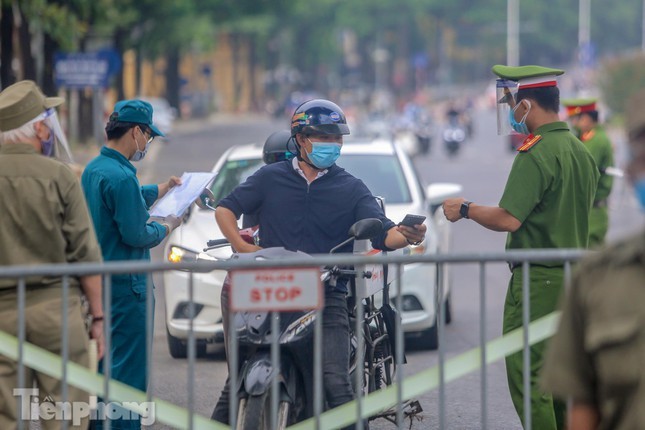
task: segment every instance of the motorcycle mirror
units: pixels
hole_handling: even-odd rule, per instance
[[[209,188],[205,188],[197,199],[196,198],[195,203],[200,209],[209,210],[213,210],[214,212],[216,206],[215,197],[211,190]]]
[[[359,221],[352,225],[348,233],[352,237],[357,240],[371,239],[375,237],[382,232],[383,228],[382,222],[378,219],[374,218],[368,218]]]
[[[379,219],[373,218],[367,218],[357,222],[350,227],[348,234],[349,238],[333,248],[330,252],[330,254],[335,253],[336,251],[352,241],[357,240],[372,239],[382,232],[383,228],[382,223]]]

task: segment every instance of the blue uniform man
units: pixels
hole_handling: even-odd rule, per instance
[[[182,221],[175,217],[168,217],[162,222],[150,222],[148,210],[153,203],[181,181],[173,176],[166,183],[141,186],[136,176],[136,169],[131,162],[143,160],[154,137],[163,135],[152,122],[153,109],[149,103],[138,100],[126,100],[118,102],[106,125],[107,143],[96,158],[89,163],[82,176],[82,185],[105,261],[148,261],[150,257],[149,249],[159,244]],[[143,391],[147,389],[146,320],[147,276],[144,272],[112,275],[111,297],[105,299],[111,302],[111,377]],[[141,428],[140,419],[130,417],[110,422],[112,429]],[[149,342],[153,338],[150,332]],[[125,410],[123,415],[130,414]]]

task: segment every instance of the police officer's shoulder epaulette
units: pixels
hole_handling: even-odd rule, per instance
[[[580,140],[583,142],[585,142],[591,139],[595,136],[596,131],[592,129],[592,130],[589,131],[581,135]]]
[[[536,135],[530,134],[530,135],[526,137],[526,138],[516,151],[520,152],[527,152],[534,146],[542,139],[542,135]]]

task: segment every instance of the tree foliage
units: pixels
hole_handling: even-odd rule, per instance
[[[235,34],[254,44],[255,62],[261,67],[271,69],[283,63],[298,69],[311,85],[327,85],[332,75],[339,82],[350,73],[369,86],[374,80],[374,52],[383,48],[388,54],[388,76],[403,67],[406,84],[415,80],[415,69],[423,65],[426,73],[423,78],[427,84],[439,83],[441,69],[447,72],[451,82],[462,82],[489,76],[490,65],[506,61],[506,26],[507,0],[319,0],[315,2],[280,0],[21,0],[17,2],[1,0],[3,5],[19,5],[32,32],[41,32],[54,39],[60,49],[72,51],[83,48],[85,42],[119,40],[118,49],[135,48],[141,56],[150,59],[165,57],[168,52],[197,52],[211,49],[221,33]],[[520,60],[522,64],[540,64],[558,66],[576,62],[578,57],[578,2],[569,0],[520,1]],[[598,59],[641,45],[642,0],[623,0],[619,2],[591,2],[591,37]],[[347,65],[346,36],[351,33],[357,40],[356,67]]]
[[[645,54],[640,52],[636,53],[630,53],[623,56],[610,59],[604,62],[601,68],[599,78],[599,86],[605,102],[610,110],[614,113],[620,114],[624,112],[625,104],[629,97],[640,89],[645,88]]]

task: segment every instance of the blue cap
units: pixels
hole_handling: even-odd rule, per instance
[[[135,99],[133,100],[123,100],[119,101],[115,104],[114,111],[110,116],[110,120],[115,121],[141,124],[149,127],[152,132],[153,136],[165,136],[152,122],[153,110],[151,104],[145,101]]]

